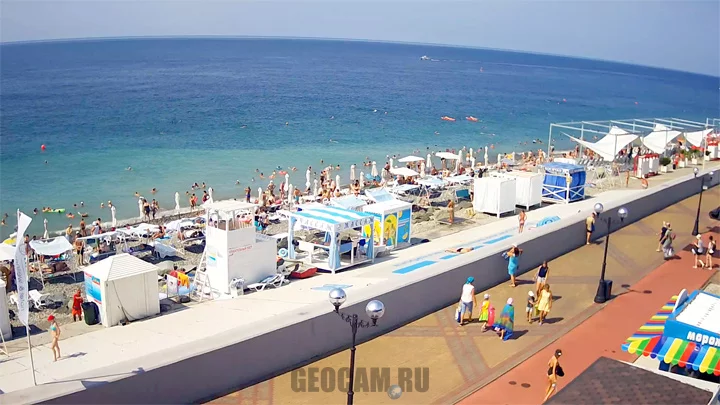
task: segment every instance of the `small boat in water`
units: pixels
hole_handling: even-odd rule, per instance
[[[453,122],[457,120],[456,119],[448,116],[445,116],[441,117],[442,120],[447,121]]]
[[[427,56],[423,56],[419,59],[425,61],[427,61],[431,59]]]
[[[466,120],[473,122],[478,122],[479,120],[475,117],[471,116],[467,116],[469,117],[466,117]]]

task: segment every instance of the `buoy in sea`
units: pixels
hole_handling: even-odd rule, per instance
[[[47,145],[43,144],[41,146],[41,151],[45,151],[46,150],[46,146]]]

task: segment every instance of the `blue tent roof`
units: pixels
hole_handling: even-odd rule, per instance
[[[586,171],[585,170],[585,167],[581,165],[571,164],[567,163],[553,162],[549,162],[544,165],[545,172],[556,174],[572,174]]]

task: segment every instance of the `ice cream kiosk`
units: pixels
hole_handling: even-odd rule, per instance
[[[410,246],[411,238],[411,230],[412,204],[398,199],[391,199],[364,206],[363,212],[368,213],[374,216],[373,229],[375,245],[382,246],[389,248],[401,248]],[[363,226],[363,236],[370,236],[370,225]]]

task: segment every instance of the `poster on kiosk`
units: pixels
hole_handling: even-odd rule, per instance
[[[412,204],[403,201],[394,199],[392,200],[380,202],[363,207],[363,211],[374,216],[373,227],[374,239],[375,245],[396,248],[402,248],[410,245],[411,237],[411,224]],[[367,237],[370,233],[370,225],[363,226],[363,236]]]

